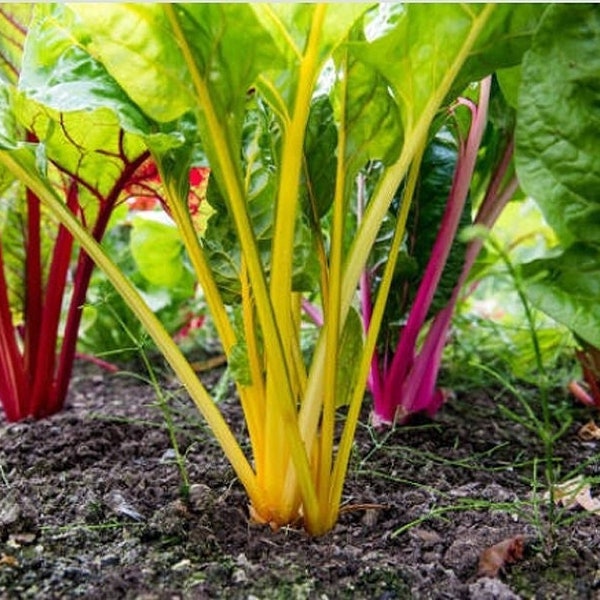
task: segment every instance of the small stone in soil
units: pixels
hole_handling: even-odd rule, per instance
[[[520,597],[513,592],[507,585],[498,579],[484,577],[469,585],[469,589],[470,599],[475,600],[520,600]]]

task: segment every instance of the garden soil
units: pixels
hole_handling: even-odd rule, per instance
[[[48,419],[8,425],[0,419],[0,600],[62,598],[155,600],[216,598],[247,599],[431,599],[600,598],[600,514],[594,514],[595,486],[579,495],[588,501],[557,510],[552,521],[543,492],[543,468],[538,478],[531,475],[544,450],[534,434],[499,411],[500,403],[517,408],[512,398],[492,391],[458,392],[433,421],[422,420],[387,432],[376,432],[367,425],[368,412],[363,415],[352,456],[339,522],[329,534],[313,540],[300,529],[288,527],[275,531],[251,522],[243,489],[190,401],[174,382],[165,382],[179,446],[184,455],[191,486],[188,499],[181,496],[181,482],[167,428],[152,387],[129,375],[105,373],[87,364],[78,365],[65,411]],[[600,441],[581,440],[577,431],[593,415],[577,409],[573,423],[557,445],[556,457],[561,478],[582,475],[599,482],[598,453]],[[239,438],[244,441],[244,429],[233,394],[221,404]],[[207,377],[207,386],[217,385],[218,372]]]

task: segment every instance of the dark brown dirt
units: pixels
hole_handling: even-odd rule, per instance
[[[501,415],[496,406],[512,399],[483,392],[460,394],[433,420],[381,434],[363,424],[359,429],[344,498],[346,508],[333,532],[316,540],[290,528],[275,532],[248,522],[245,494],[192,406],[174,385],[166,385],[177,425],[177,438],[185,455],[192,487],[189,502],[180,498],[180,479],[166,429],[151,388],[129,376],[105,374],[80,364],[65,411],[47,420],[9,425],[0,420],[0,599],[36,598],[174,599],[179,598],[310,599],[359,598],[385,600],[411,598],[426,599],[600,598],[600,517],[576,508],[562,514],[553,537],[546,504],[540,499],[543,485],[532,477],[535,462],[543,455],[539,440],[520,424]],[[576,431],[591,415],[575,410],[575,422],[556,446],[561,479],[574,469],[596,481],[600,472],[595,458],[600,442],[582,442]],[[477,577],[479,558],[485,548],[516,535],[525,535],[525,557],[501,570],[497,578]],[[236,419],[236,402],[227,400],[223,408]],[[378,505],[370,508],[351,508],[357,505]]]

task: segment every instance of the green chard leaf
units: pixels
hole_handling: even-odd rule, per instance
[[[0,9],[0,80],[15,85],[19,76],[23,47],[35,5],[31,3],[3,3]]]
[[[177,26],[172,22],[168,25],[175,35],[163,36],[179,40],[179,44],[189,51],[187,71],[183,78],[187,86],[186,97],[193,99],[188,107],[197,110],[196,98],[202,98],[205,109],[198,112],[198,123],[202,140],[208,155],[213,156],[221,155],[223,148],[219,144],[225,141],[232,156],[240,155],[247,95],[261,72],[281,62],[271,36],[261,27],[251,4],[199,4],[175,5],[174,10]],[[226,140],[215,140],[209,134],[211,119],[216,119]],[[179,49],[172,55],[167,50],[168,62],[178,64],[181,54]],[[220,164],[214,163],[211,167],[217,180],[221,180]],[[173,97],[173,90],[167,90],[169,99]]]
[[[346,130],[345,159],[347,166],[349,180],[369,161],[379,160],[386,164],[393,162],[399,154],[403,141],[402,117],[397,102],[392,93],[388,79],[371,65],[361,60],[363,53],[368,52],[368,44],[364,42],[350,43],[347,51],[340,51],[338,60],[342,63],[346,63],[346,72],[342,81],[337,81],[332,93],[337,119]]]
[[[548,5],[543,3],[531,4],[502,4],[496,6],[488,24],[483,30],[463,67],[454,87],[458,93],[468,82],[479,80],[489,74],[501,69],[505,69],[519,65],[525,52],[529,49],[534,35],[542,16],[546,10]],[[473,9],[473,5],[465,5]]]
[[[521,266],[527,296],[536,306],[557,321],[565,325],[584,340],[596,347],[600,347],[600,302],[600,246],[577,242],[558,256],[536,260]]]
[[[357,311],[352,308],[348,314],[341,333],[341,337],[339,346],[338,369],[336,376],[336,387],[335,391],[337,407],[345,405],[350,402],[356,383],[358,373],[357,372],[356,366],[362,354],[363,346],[363,326],[362,321]]]
[[[24,49],[22,70],[14,108],[20,126],[29,131],[43,144],[46,157],[65,173],[77,178],[80,183],[79,204],[84,208],[88,222],[92,222],[100,198],[106,199],[129,165],[146,151],[144,136],[159,136],[152,132],[150,122],[130,100],[102,65],[86,49],[84,42],[87,38],[73,13],[64,4],[47,9],[37,8]]]
[[[322,94],[313,100],[309,116],[304,146],[304,176],[303,187],[306,192],[306,202],[305,211],[313,210],[317,217],[323,217],[330,209],[333,199],[335,186],[336,154],[338,139],[337,127],[332,106],[329,97]]]
[[[106,198],[123,172],[126,165],[145,152],[145,145],[140,137],[122,132],[117,116],[109,109],[98,109],[92,112],[84,111],[61,113],[28,100],[24,95],[19,98],[17,112],[20,124],[29,130],[43,143],[46,156],[64,172],[77,177],[83,184],[80,189],[80,203],[89,219],[97,208],[98,197]]]
[[[416,122],[431,100],[431,91],[439,88],[452,69],[465,41],[472,31],[475,21],[486,11],[488,15],[484,26],[478,33],[474,43],[459,70],[448,95],[448,100],[452,101],[470,82],[476,81],[497,70],[518,64],[529,46],[540,17],[547,6],[532,4],[514,5],[456,4],[451,3],[435,4],[407,3],[393,13],[394,26],[373,42],[361,54],[362,59],[380,70],[382,75],[388,79],[402,110],[405,130]]]
[[[296,86],[301,79],[298,71],[300,64],[299,58],[303,55],[310,33],[316,8],[316,4],[298,3],[281,3],[267,4],[260,3],[251,5],[265,31],[270,32],[274,46],[283,60],[279,61],[270,60],[262,71],[258,83],[260,89],[267,100],[280,116],[286,117],[292,114],[297,90]],[[365,11],[369,5],[358,3],[348,3],[327,6],[320,34],[319,54],[316,58],[318,63],[322,65],[329,56],[343,41],[353,25]]]
[[[193,289],[193,277],[185,263],[183,243],[176,226],[161,212],[148,212],[135,216],[132,220],[132,226],[130,240],[130,248],[134,259],[142,275],[152,284],[169,288],[176,288],[185,280],[188,284],[191,293]]]
[[[274,214],[273,207],[278,181],[278,160],[281,137],[278,121],[269,107],[254,97],[249,102],[242,134],[242,152],[248,211],[261,257],[265,273],[269,273]],[[215,210],[205,237],[205,248],[217,282],[226,302],[230,304],[238,303],[240,296],[240,247],[234,225],[217,181],[211,178],[208,189],[208,202]],[[314,254],[312,236],[305,213],[300,213],[297,221],[293,269],[293,288],[298,291],[312,290],[318,275],[318,265]]]
[[[503,96],[511,107],[515,109],[518,107],[518,102],[519,90],[522,78],[522,65],[519,64],[515,66],[498,70],[496,76],[499,85],[502,91]]]
[[[600,239],[600,163],[598,159],[598,140],[600,136],[600,106],[598,102],[600,58],[598,51],[600,43],[600,7],[592,4],[557,4],[549,7],[540,25],[530,50],[524,59],[516,137],[516,158],[517,172],[524,190],[538,202],[548,222],[556,231],[565,247],[576,241],[595,243]]]
[[[485,8],[481,5],[461,4],[406,4],[395,17],[396,24],[383,36],[366,45],[360,52],[361,59],[371,65],[388,81],[402,112],[404,131],[410,130],[431,101],[432,97],[431,92],[440,88],[451,69],[466,39],[471,31],[475,17]],[[387,57],[384,62],[380,57]]]
[[[193,106],[190,77],[176,39],[170,33],[170,24],[161,4],[83,4],[75,3],[68,6],[78,20],[69,25],[69,31],[76,25],[82,30],[81,41],[87,54],[103,68],[133,102],[150,118],[159,122],[174,121]],[[93,81],[97,73],[86,70],[91,67],[85,60],[82,67],[90,86],[94,85]],[[109,91],[105,103],[119,96]]]
[[[432,141],[425,152],[422,163],[420,176],[408,225],[409,235],[415,241],[410,252],[419,266],[419,276],[422,275],[429,260],[449,198],[458,156],[457,144],[448,130],[444,128]],[[430,314],[434,314],[443,308],[449,299],[463,268],[466,246],[460,240],[453,240],[451,251],[433,300]],[[468,197],[461,218],[460,228],[471,225],[471,204]]]
[[[50,15],[43,7],[37,9],[25,46],[19,88],[29,98],[48,108],[63,112],[103,110],[110,109],[119,117],[120,124],[127,130],[138,133],[149,133],[149,121],[131,101],[117,81],[113,78],[104,65],[92,54],[93,50],[86,33],[71,10],[64,5],[55,5]],[[86,133],[93,133],[93,128]]]
[[[458,157],[458,144],[449,129],[445,127],[432,139],[424,153],[413,201],[407,224],[407,231],[404,249],[399,258],[385,314],[385,320],[393,333],[413,301],[419,284],[429,260],[448,201]],[[466,247],[461,240],[455,239],[430,309],[430,317],[444,307],[449,299],[463,267]],[[467,198],[461,219],[460,228],[471,225],[471,201]],[[390,244],[384,238],[375,247],[377,260],[385,262],[385,248]],[[387,228],[390,229],[395,221],[396,215],[390,211]],[[392,208],[397,211],[399,201],[394,201]]]

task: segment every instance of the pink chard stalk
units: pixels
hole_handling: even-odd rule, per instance
[[[434,318],[420,347],[418,342],[457,232],[468,194],[486,124],[491,82],[489,78],[482,82],[478,107],[466,98],[458,101],[469,108],[472,116],[468,137],[460,142],[457,163],[449,197],[436,240],[413,304],[392,357],[386,350],[373,356],[369,379],[369,388],[373,397],[372,421],[375,426],[389,425],[394,422],[404,422],[416,413],[424,412],[431,416],[437,412],[445,400],[445,392],[435,387],[453,313],[462,288],[484,242],[478,238],[470,242],[466,251],[465,260],[460,276],[446,305]],[[512,154],[512,142],[510,142],[488,188],[474,223],[490,228],[517,187],[515,178],[501,188]],[[361,294],[363,325],[368,328],[372,309],[370,273],[365,270],[361,282]]]
[[[568,388],[575,398],[585,405],[593,408],[600,409],[600,349],[580,340],[582,348],[576,351],[576,356],[581,366],[584,382],[583,384],[574,380],[569,383]]]

